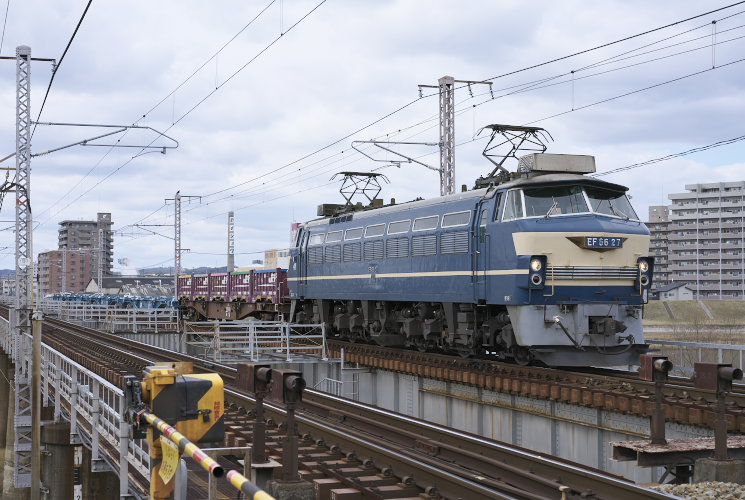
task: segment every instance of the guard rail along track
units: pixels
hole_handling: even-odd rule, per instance
[[[371,498],[404,498],[423,494],[432,498],[472,499],[501,498],[562,498],[670,498],[665,495],[598,471],[446,428],[312,391],[306,391],[297,419],[299,432],[302,436],[299,461],[306,479],[324,475]],[[235,369],[103,333],[53,320],[46,320],[43,331],[44,342],[43,359],[44,400],[55,405],[55,417],[63,415],[71,420],[73,429],[85,442],[102,442],[100,458],[129,477],[137,491],[144,491],[148,460],[144,442],[127,439],[127,425],[120,420],[123,399],[118,385],[126,371],[141,377],[143,367],[158,361],[190,361],[202,370],[220,373],[228,387],[235,383]],[[226,417],[230,433],[244,439],[251,434],[244,428],[253,401],[250,396],[234,388],[226,390],[226,404],[231,403],[231,415]],[[284,419],[282,407],[266,404],[266,413],[270,424]],[[9,348],[8,323],[2,322],[3,347]],[[267,439],[271,455],[281,445]],[[89,368],[71,360],[75,357],[85,361]]]

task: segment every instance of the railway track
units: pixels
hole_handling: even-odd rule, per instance
[[[477,360],[430,353],[425,353],[331,340],[328,344],[332,356],[339,357],[343,349],[345,362],[474,386],[482,389],[556,401],[643,416],[651,416],[654,406],[654,383],[640,380],[636,374],[614,370],[589,368],[571,371],[529,366],[522,366],[488,360]],[[716,414],[716,397],[714,392],[695,388],[690,379],[671,377],[664,390],[667,419],[675,422],[712,428]],[[728,397],[728,431],[745,433],[745,386],[736,383]]]
[[[670,498],[663,494],[596,470],[386,411],[334,397],[308,389],[296,417],[300,436],[299,462],[303,479],[316,481],[317,492],[327,491],[331,488],[345,488],[371,498],[423,498],[473,499],[502,498],[507,499]],[[129,374],[140,376],[144,367],[157,361],[192,361],[198,370],[218,372],[226,382],[226,446],[240,446],[251,440],[253,399],[235,386],[237,373],[235,369],[97,331],[47,318],[42,331],[43,341],[68,356],[82,360],[85,366],[106,379],[121,385],[123,376]],[[276,459],[282,456],[285,410],[278,405],[266,404],[268,454]]]

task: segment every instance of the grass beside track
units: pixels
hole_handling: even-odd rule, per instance
[[[674,340],[696,342],[707,342],[731,344],[745,344],[745,334],[740,332],[745,326],[745,301],[721,301],[709,300],[703,301],[690,300],[686,301],[651,301],[645,305],[644,318],[644,326],[662,326],[669,327],[669,331],[644,335],[648,338],[653,338],[661,340]],[[671,319],[668,309],[674,314]],[[709,311],[711,318],[705,309]]]

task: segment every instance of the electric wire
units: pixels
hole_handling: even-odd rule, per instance
[[[568,55],[552,59],[548,61],[505,73],[489,78],[482,81],[491,81],[508,76],[564,60],[593,51],[601,49],[653,33],[659,31],[699,18],[734,7],[738,5],[745,4],[745,0],[742,0],[704,13],[693,16],[662,26],[606,43]]]
[[[235,77],[287,34],[291,31],[314,12],[328,0],[322,0],[287,29],[284,34],[277,37],[263,48],[247,62],[233,73],[223,82],[195,104],[162,132],[164,134],[189,115],[209,98]],[[117,173],[123,168],[131,163],[138,155],[134,155],[109,173],[77,197],[41,223],[36,226],[37,227],[42,225],[59,213],[67,208]],[[151,146],[159,137],[155,137],[146,147]]]
[[[623,42],[658,31],[695,19],[745,3],[745,0],[729,5],[659,27],[640,33],[626,37],[565,56],[540,63],[496,76],[486,80],[487,81],[507,76],[569,58]],[[410,102],[404,105],[375,121],[321,148],[275,170],[253,178],[233,186],[207,194],[205,197],[212,196],[235,188],[274,173],[279,170],[283,169],[303,161],[309,157],[319,153],[378,123],[388,117],[408,107],[422,98]],[[125,166],[130,161],[128,161],[112,173],[112,175]],[[153,109],[166,100],[167,96],[157,105]],[[104,181],[111,176],[110,174],[101,181]],[[92,189],[98,186],[100,182],[90,188]],[[206,97],[198,105],[209,97],[211,93]],[[81,197],[88,193],[88,189]]]
[[[56,75],[80,27],[91,5],[93,0],[89,0],[67,44],[59,60],[55,65],[41,105],[36,120],[38,122],[42,113]],[[35,132],[37,124],[35,122],[31,135],[32,139]]]
[[[692,17],[673,23],[651,30],[635,35],[618,40],[616,42],[612,42],[598,46],[592,49],[588,49],[574,54],[546,62],[538,65],[534,65],[523,69],[524,70],[531,69],[536,67],[554,62],[565,59],[570,57],[588,52],[592,50],[595,50],[599,48],[606,47],[615,43],[620,43],[618,42],[629,40],[629,39],[663,29],[667,27],[673,26],[680,23],[716,12],[745,2],[738,2],[728,6],[701,14],[697,16]],[[344,137],[326,146],[327,147],[320,148],[316,151],[296,160],[290,164],[286,165],[286,167],[296,164],[320,152],[330,148],[342,141],[343,141],[365,129],[373,125],[394,114],[407,107],[420,100],[421,99],[416,99],[396,110],[386,115],[380,119],[373,122],[369,125],[361,128],[356,131],[351,133]],[[256,179],[251,179],[249,180],[228,188],[213,192],[205,196],[210,196],[218,194],[237,187],[243,185],[247,184],[251,182]],[[493,79],[500,78],[522,70],[516,70],[518,71],[507,73],[491,78]],[[651,88],[668,83],[679,80],[680,79],[676,79],[653,86],[648,87],[647,89]],[[275,170],[263,175],[257,178],[264,177],[277,171]],[[630,95],[630,92],[621,96],[617,96],[616,98],[622,97],[626,95]],[[641,89],[634,92],[638,92],[645,89]],[[600,104],[600,102],[592,104],[593,105]],[[590,106],[590,105],[582,107],[585,108]],[[553,118],[549,117],[543,119]],[[90,190],[89,191],[83,194],[87,194]],[[601,102],[607,102],[607,100]],[[279,168],[285,168],[284,166]],[[200,103],[204,101],[203,99]],[[106,177],[107,179],[110,175]],[[344,152],[340,153],[343,154]]]
[[[734,138],[723,140],[710,144],[689,149],[685,151],[671,154],[665,156],[626,166],[599,173],[591,174],[592,177],[601,177],[642,167],[654,164],[700,152],[731,144],[745,140],[745,135]]]
[[[581,51],[565,56],[502,74],[485,80],[490,81],[546,65],[613,45],[658,31],[744,3],[743,1],[681,20],[660,27]],[[347,139],[413,104],[419,100],[437,95],[437,93],[433,93],[410,102],[379,119],[349,134],[342,138],[290,163],[281,166],[273,170],[226,188],[207,194],[205,198],[236,188],[272,174],[298,163]],[[709,25],[708,23],[651,43],[640,48],[644,48],[673,38],[689,32]],[[640,49],[638,48],[601,61],[603,63],[614,58],[619,57]],[[727,18],[733,17],[742,13],[742,11],[726,17]],[[437,120],[438,114],[428,120]],[[578,71],[592,67],[592,65],[580,69]],[[558,75],[550,78],[558,78],[564,75]],[[531,82],[525,85],[532,85]]]
[[[694,50],[700,50],[708,47],[708,45],[689,50],[664,56],[660,58],[656,58],[602,72],[594,73],[580,78],[588,78],[639,65],[652,62],[656,62],[662,59],[687,53]],[[633,91],[629,93],[619,95],[612,98],[596,102],[579,108],[574,108],[577,110],[596,105],[605,102],[653,88],[680,80],[681,79],[696,75],[702,72],[689,74],[683,77],[671,80]],[[511,88],[519,87],[518,89],[512,92],[493,98],[497,99],[515,94],[544,88],[555,85],[568,83],[568,81],[561,81],[545,85],[532,86],[526,85],[512,86]],[[205,203],[190,210],[196,210],[210,205],[219,201],[232,200],[239,198],[237,195],[255,191],[257,189],[266,187],[264,183],[260,185],[238,193]],[[462,109],[456,112],[456,116],[482,105],[492,101],[493,99],[487,100]],[[434,151],[433,153],[417,156],[416,159],[423,158],[432,154],[437,154]],[[287,173],[272,181],[279,182],[282,177],[287,177]],[[542,79],[532,83],[536,83],[556,78],[555,76],[548,79]],[[722,41],[716,43],[724,43],[742,38],[738,38]],[[460,146],[474,141],[467,141],[459,144]],[[540,119],[529,123],[533,123],[544,120]],[[439,126],[434,124],[430,129]],[[730,64],[730,63],[720,66],[721,68]],[[487,91],[480,95],[488,95]],[[588,67],[597,67],[594,65],[589,65]],[[710,68],[704,71],[709,71],[713,68]],[[294,171],[289,174],[295,174]],[[241,184],[249,183],[248,181]],[[433,119],[437,119],[436,115]],[[423,123],[419,121],[419,125]],[[565,74],[558,76],[565,76]]]
[[[9,9],[10,1],[11,0],[7,0],[6,5],[6,9],[4,18],[2,35],[0,38],[0,55],[2,54],[2,50],[6,28]]]
[[[212,55],[162,99],[137,119],[135,123],[144,119],[170,97],[172,96],[187,83],[211,61],[215,59],[219,54],[239,36],[259,18],[277,0],[271,0],[268,4]],[[61,196],[40,214],[44,214],[50,211],[58,204],[69,195],[89,177],[114,150],[116,146],[112,145],[103,155],[78,181],[73,187],[69,189]],[[42,226],[55,215],[69,206],[69,204],[44,221],[37,224],[37,227]],[[127,129],[117,141],[118,144],[128,133]]]

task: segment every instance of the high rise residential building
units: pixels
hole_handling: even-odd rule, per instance
[[[745,181],[696,184],[685,185],[687,192],[668,195],[671,202],[668,241],[669,282],[686,282],[693,289],[696,299],[745,299]],[[656,223],[650,220],[650,224],[653,228]]]
[[[39,253],[38,272],[39,293],[43,296],[50,293],[63,292],[83,292],[90,279],[97,276],[100,263],[103,276],[111,275],[113,264],[113,245],[111,213],[98,213],[96,221],[82,221],[66,220],[59,223],[58,238],[58,250]]]
[[[102,263],[103,275],[111,275],[113,264],[113,249],[112,222],[110,213],[98,213],[96,221],[79,221],[67,220],[60,222],[60,228],[58,232],[58,250],[79,250],[102,251]],[[99,234],[102,238],[99,243]],[[87,276],[88,280],[92,276]]]
[[[40,253],[38,264],[38,278],[39,294],[43,296],[59,292],[83,292],[92,276],[96,276],[98,263],[97,249],[72,249],[70,250],[56,250]]]
[[[647,222],[647,226],[650,232],[650,255],[654,257],[654,275],[653,284],[654,288],[659,288],[670,284],[669,253],[668,243],[670,228],[670,207],[662,205],[649,206],[649,222]]]

